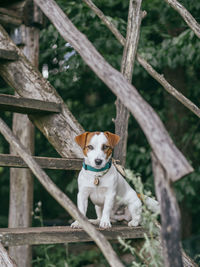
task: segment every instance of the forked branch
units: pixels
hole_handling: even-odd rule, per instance
[[[123,103],[131,112],[140,125],[157,157],[159,159],[171,180],[175,181],[179,179],[183,176],[193,171],[193,169],[183,155],[174,144],[160,119],[156,113],[152,108],[140,95],[134,86],[131,85],[120,72],[115,69],[107,62],[105,60],[86,37],[77,29],[56,3],[52,0],[47,1],[41,0],[34,0],[39,6],[45,14],[51,21],[64,39],[70,43],[73,47],[81,56],[85,62],[96,74],[111,90],[115,94],[118,96]]]
[[[195,114],[199,117],[200,115],[200,109],[192,102],[183,95],[177,90],[161,75],[143,58],[137,52],[137,60],[142,67],[155,79],[164,87],[166,91],[172,95],[178,100]],[[119,42],[123,45],[125,45],[125,39],[110,20],[106,17],[100,9],[94,5],[94,3],[90,0],[83,0],[95,13],[111,31]],[[199,25],[198,23],[197,30],[198,28],[200,33]]]

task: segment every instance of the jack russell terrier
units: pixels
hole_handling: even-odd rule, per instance
[[[82,169],[79,174],[78,179],[78,189],[79,189],[77,201],[79,211],[84,215],[86,215],[88,203],[88,199],[89,197],[95,206],[97,216],[97,220],[88,220],[92,223],[98,225],[102,228],[107,228],[111,227],[111,217],[120,205],[126,205],[130,214],[128,226],[138,226],[141,220],[142,204],[140,199],[135,191],[131,187],[112,163],[112,152],[114,147],[119,141],[120,137],[107,131],[105,132],[86,132],[75,137],[76,143],[82,148],[84,156],[84,160]],[[151,198],[147,197],[147,206],[149,205],[150,209],[156,212],[160,209],[157,201]],[[81,228],[80,224],[76,221],[71,224],[71,228]]]

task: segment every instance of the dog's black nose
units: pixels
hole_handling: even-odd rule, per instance
[[[101,165],[102,164],[102,160],[100,159],[95,159],[96,166],[97,165]]]

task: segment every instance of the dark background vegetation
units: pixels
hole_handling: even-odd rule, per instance
[[[40,71],[44,64],[48,64],[49,72],[49,81],[58,91],[75,117],[84,128],[89,131],[98,130],[102,131],[107,130],[114,132],[115,104],[116,97],[112,93],[96,76],[83,61],[70,45],[65,42],[51,24],[47,22],[47,27],[41,31],[40,46]],[[164,74],[167,80],[198,106],[200,97],[200,41],[188,27],[180,16],[162,0],[144,0],[142,6],[147,12],[147,16],[142,22],[140,39],[138,49],[139,53],[159,72]],[[198,118],[170,95],[136,62],[134,69],[133,82],[137,89],[147,102],[156,110],[178,148],[182,151],[195,169],[193,173],[183,178],[174,185],[182,214],[182,236],[184,245],[193,257],[200,253],[200,200],[199,196],[200,190],[200,167],[199,163],[200,153],[200,122]],[[113,35],[85,4],[81,0],[74,1],[56,0],[79,30],[84,33],[97,49],[112,66],[120,70],[123,48]],[[129,123],[129,133],[127,151],[127,167],[141,174],[146,188],[154,191],[150,154],[151,150],[144,135],[135,119],[131,115]],[[35,203],[42,200],[44,223],[49,224],[65,224],[69,217],[35,180],[35,190],[34,195]],[[128,1],[114,0],[95,0],[95,4],[109,17],[121,33],[125,36],[128,7]],[[75,201],[77,189],[76,178],[77,172],[48,171],[48,173],[58,186]],[[6,228],[9,203],[9,169],[0,167],[0,189],[1,203],[0,226]],[[42,135],[36,129],[35,142],[35,154],[39,156],[58,156],[56,152]],[[181,0],[180,2],[189,10],[200,24],[200,1]],[[0,136],[0,153],[9,153],[8,144]],[[13,93],[12,89],[7,87],[1,80],[1,93]],[[4,112],[1,116],[11,125],[12,118],[10,112]]]

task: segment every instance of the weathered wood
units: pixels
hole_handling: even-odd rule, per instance
[[[182,248],[181,249],[183,264],[184,267],[198,267],[196,263],[188,256]],[[160,236],[157,237],[160,244],[160,251],[159,249],[158,253],[162,254],[163,252],[161,240]],[[160,232],[161,226],[161,225],[157,222],[156,226],[157,226],[159,230]],[[139,241],[142,242],[142,240]]]
[[[102,56],[97,51],[87,38],[81,33],[78,30],[64,13],[53,0],[46,1],[42,0],[35,0],[35,1],[61,34],[64,39],[68,41],[81,56],[83,59],[106,85],[111,89],[113,93],[117,95],[124,104],[131,112],[140,125],[144,132],[152,148],[167,172],[168,176],[174,181],[178,180],[183,176],[193,171],[193,169],[180,151],[176,147],[169,136],[169,135],[160,119],[149,104],[143,99],[137,91],[125,78],[125,77],[106,62]]]
[[[20,3],[18,3],[12,6],[10,2],[9,0],[9,3],[6,2],[8,1],[4,1],[5,3],[10,4],[9,7],[0,7],[0,23],[6,27],[8,27],[10,28],[18,26],[22,24],[22,12],[24,4],[25,1]]]
[[[170,180],[162,166],[159,162],[155,155],[152,152],[152,159],[154,178],[156,193],[158,199],[160,204],[161,212],[161,233],[163,250],[164,262],[166,267],[183,267],[181,248],[180,233],[181,233],[180,228],[180,214],[178,205],[170,184]]]
[[[123,265],[118,258],[117,255],[112,248],[110,244],[101,233],[96,230],[94,226],[89,223],[86,217],[82,215],[72,201],[56,186],[45,172],[41,168],[32,157],[27,150],[19,141],[13,134],[9,128],[0,117],[0,131],[2,134],[10,144],[23,159],[37,178],[44,188],[48,191],[50,195],[54,197],[57,202],[67,211],[68,211],[73,218],[79,221],[80,224],[83,228],[90,236],[96,243],[99,247],[111,266],[115,267],[116,266],[122,267]]]
[[[15,89],[18,94],[22,97],[57,103],[61,105],[61,113],[49,116],[43,116],[31,115],[31,119],[38,128],[40,129],[57,151],[59,154],[65,157],[76,157],[82,158],[82,152],[80,148],[74,141],[74,137],[84,131],[83,129],[73,116],[67,107],[62,99],[55,90],[30,63],[25,57],[19,48],[18,49],[1,26],[0,28],[0,48],[13,50],[17,52],[19,56],[19,60],[14,62],[7,62],[0,65],[0,75],[7,81],[9,85]]]
[[[54,227],[45,227],[23,228],[0,228],[0,242],[5,246],[17,246],[26,244],[27,245],[52,244],[59,243],[68,243],[81,242],[92,241],[91,237],[82,229],[74,229],[68,226],[58,226]],[[124,239],[133,239],[144,238],[144,233],[147,233],[145,229],[141,227],[137,227],[119,226],[114,226],[109,229],[104,229],[96,228],[109,240],[116,240],[119,236]]]
[[[136,53],[138,44],[140,30],[141,18],[141,6],[142,0],[138,0],[136,1],[130,0],[129,6],[129,10],[127,26],[126,41],[124,48],[121,66],[121,72],[130,84],[132,82],[133,66],[134,66],[135,58]],[[121,137],[119,142],[117,146],[115,147],[114,152],[114,158],[119,160],[122,165],[125,166],[126,158],[126,153],[128,133],[128,128],[129,112],[127,108],[123,104],[119,98],[117,98],[116,105],[115,133]]]
[[[191,28],[198,38],[200,38],[200,26],[195,19],[190,13],[181,3],[176,0],[165,0],[166,2],[180,14],[190,28]]]
[[[5,248],[3,247],[1,243],[0,244],[0,266],[3,267],[17,267],[17,266],[12,260],[9,256]]]
[[[11,95],[0,94],[0,110],[6,111],[10,111],[18,113],[27,114],[41,114],[41,116],[45,114],[54,113],[60,113],[61,111],[61,105],[57,103],[44,101],[31,99],[29,98],[24,98]]]
[[[188,99],[179,92],[161,75],[143,58],[142,58],[138,52],[136,58],[138,62],[149,74],[161,84],[164,88],[166,90],[172,95],[179,101],[192,111],[192,112],[198,116],[200,112],[198,107]],[[99,8],[97,8],[91,0],[83,0],[95,13],[110,30],[114,35],[119,42],[123,45],[125,45],[125,39],[117,29],[112,23],[103,13]]]
[[[198,267],[198,265],[184,252],[182,248],[182,254],[183,266],[186,267]]]
[[[8,226],[12,228],[13,227],[30,227],[32,224],[33,195],[33,178],[32,174],[29,169],[16,169],[10,168],[10,190],[9,213],[9,222]],[[15,134],[27,148],[32,155],[34,152],[34,127],[28,119],[26,115],[20,115],[24,117],[19,117],[19,114],[14,114],[13,121],[13,131]],[[32,252],[32,248],[28,246],[21,246],[17,247],[9,247],[9,255],[14,259],[18,266],[23,267],[31,267]],[[11,153],[17,154],[11,147]]]
[[[11,2],[10,0],[8,1],[3,1],[7,3],[8,4],[3,6],[5,7],[0,7],[0,22],[4,27],[9,28],[15,28],[22,25],[22,22],[25,26],[29,26],[32,27],[32,26],[41,28],[44,24],[44,16],[43,18],[42,13],[39,9],[33,2],[33,0],[19,1],[18,0],[18,3]],[[0,6],[2,6],[1,3]]]
[[[64,170],[80,170],[82,167],[82,163],[83,159],[63,158],[58,158],[40,157],[33,157],[40,167],[44,169]],[[4,154],[0,154],[0,166],[5,167],[25,168],[28,168],[28,165],[24,162],[22,158],[18,156]]]
[[[17,60],[18,58],[18,53],[17,55],[16,51],[10,50],[0,49],[0,60]]]
[[[33,0],[26,0],[25,3],[23,10],[23,22],[25,26],[29,26],[30,27],[35,26],[33,27],[37,26],[41,27],[43,23],[43,18],[42,13],[38,7],[34,4]]]
[[[32,224],[33,196],[34,186],[32,172],[28,169],[20,169],[10,168],[10,188],[9,223],[9,228],[18,227],[30,227]],[[25,56],[29,59],[34,66],[38,68],[39,48],[39,29],[32,27],[26,27],[25,25],[21,25],[19,29],[15,29],[13,36],[19,37],[23,36],[23,43],[20,47]],[[34,127],[26,115],[19,114],[13,113],[13,132],[19,139],[25,147],[29,150],[30,154],[34,155],[34,145],[35,141],[34,132]],[[25,245],[22,246],[12,247],[9,248],[9,253],[13,259],[14,259],[18,266],[23,267],[32,267],[32,247]],[[32,106],[29,99],[25,104],[26,108]],[[11,153],[17,155],[17,152],[11,148]],[[40,106],[45,106],[45,103],[40,103]],[[15,99],[15,104],[19,102]],[[18,96],[16,92],[15,95]]]

